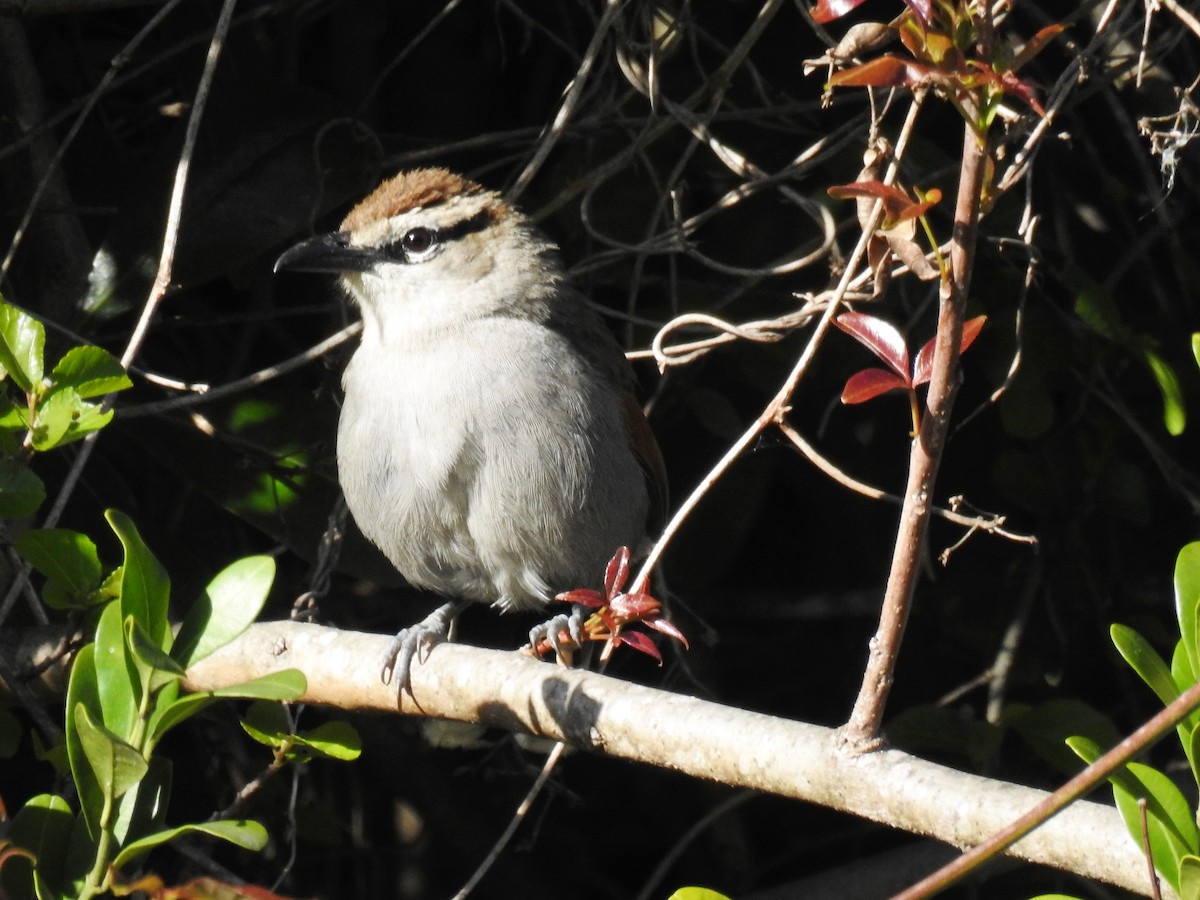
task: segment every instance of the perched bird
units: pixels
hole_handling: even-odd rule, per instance
[[[338,475],[350,511],[364,535],[376,544],[411,584],[454,600],[488,603],[503,611],[540,609],[559,591],[596,584],[619,546],[639,547],[665,506],[665,474],[659,449],[633,393],[634,374],[610,331],[566,279],[555,247],[497,193],[441,168],[406,171],[383,183],[348,213],[338,232],[311,238],[281,255],[275,269],[335,273],[362,312],[362,339],[345,371],[337,444]],[[420,624],[399,633],[383,673],[405,689],[414,654],[442,636],[466,602],[449,602]],[[578,642],[581,616],[558,617],[530,634],[557,644],[564,627]]]

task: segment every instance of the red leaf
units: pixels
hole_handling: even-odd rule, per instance
[[[931,71],[929,67],[910,58],[902,58],[890,53],[862,64],[834,73],[827,84],[831,87],[845,86],[897,87],[913,86],[923,81],[926,75]]]
[[[610,598],[623,587],[628,577],[629,570],[630,552],[629,548],[621,546],[607,564],[605,575],[605,595]]]
[[[825,24],[843,16],[861,4],[865,0],[818,0],[817,4],[811,11],[814,21],[820,24]]]
[[[605,605],[606,598],[598,592],[591,589],[581,588],[558,594],[554,597],[556,601],[587,606],[593,608],[598,608]]]
[[[851,405],[862,403],[882,394],[894,390],[907,390],[909,386],[907,377],[901,377],[884,369],[870,368],[854,374],[847,380],[841,395],[841,403]]]
[[[655,612],[661,608],[660,602],[647,593],[641,592],[629,594],[619,592],[609,598],[609,607],[617,617],[623,620],[637,619]]]
[[[1013,60],[1011,69],[1014,73],[1031,60],[1047,46],[1050,41],[1064,30],[1065,26],[1061,24],[1054,24],[1042,28],[1022,49]]]
[[[933,356],[936,343],[936,336],[925,343],[918,354],[914,368],[913,381],[913,386],[918,387],[928,382],[931,377]],[[988,316],[978,316],[964,322],[959,351],[961,355],[976,340]]]
[[[882,361],[903,378],[903,384],[907,385],[910,375],[909,355],[903,338],[895,327],[883,320],[871,315],[850,311],[837,316],[834,320],[835,325],[867,347]]]
[[[655,658],[661,665],[662,659],[661,653],[650,638],[645,634],[635,631],[624,631],[614,637],[613,642],[615,646],[624,644],[629,646],[633,649]]]
[[[642,620],[642,624],[672,638],[681,642],[685,648],[691,648],[684,634],[673,624],[669,621],[660,617]]]

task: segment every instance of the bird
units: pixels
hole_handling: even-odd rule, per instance
[[[665,514],[667,483],[662,454],[635,395],[636,376],[613,334],[567,276],[557,247],[499,193],[444,168],[419,168],[391,176],[350,210],[336,232],[308,238],[280,255],[274,271],[334,273],[362,315],[361,339],[344,371],[336,445],[338,479],[350,512],[359,528],[412,586],[438,594],[446,601],[422,621],[399,632],[388,651],[382,678],[411,693],[410,666],[446,635],[456,616],[474,601],[508,612],[544,609],[557,592],[597,584],[618,547],[644,548]],[[583,616],[579,609],[533,628],[530,641],[548,640],[559,652],[564,632],[579,644]]]

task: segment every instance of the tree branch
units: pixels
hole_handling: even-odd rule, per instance
[[[401,713],[483,724],[564,741],[575,747],[682,772],[699,778],[811,802],[960,846],[978,844],[1045,799],[1045,792],[960,772],[891,749],[859,756],[846,751],[832,729],[775,718],[506,653],[443,643],[412,671],[412,695],[401,698]],[[391,638],[292,622],[258,623],[230,645],[189,669],[186,687],[201,691],[225,687],[287,667],[300,668],[309,680],[304,702],[350,709],[398,710],[395,689],[380,682],[380,663]],[[1143,860],[1112,807],[1079,801],[1010,848],[1011,855],[1138,891],[1147,890]]]

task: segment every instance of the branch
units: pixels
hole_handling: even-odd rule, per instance
[[[1047,793],[949,769],[892,749],[856,756],[842,748],[834,730],[728,707],[587,672],[561,668],[514,654],[443,643],[412,671],[412,695],[401,698],[400,712],[492,726],[563,741],[582,749],[678,771],[700,778],[810,802],[960,846],[978,844],[1047,798]],[[309,688],[302,701],[348,709],[397,710],[395,689],[381,683],[378,669],[391,638],[290,622],[258,623],[230,645],[189,669],[186,686],[193,691],[214,690],[294,665],[306,674]],[[1143,860],[1112,807],[1078,801],[1008,850],[1016,857],[1140,891],[1147,889]]]

